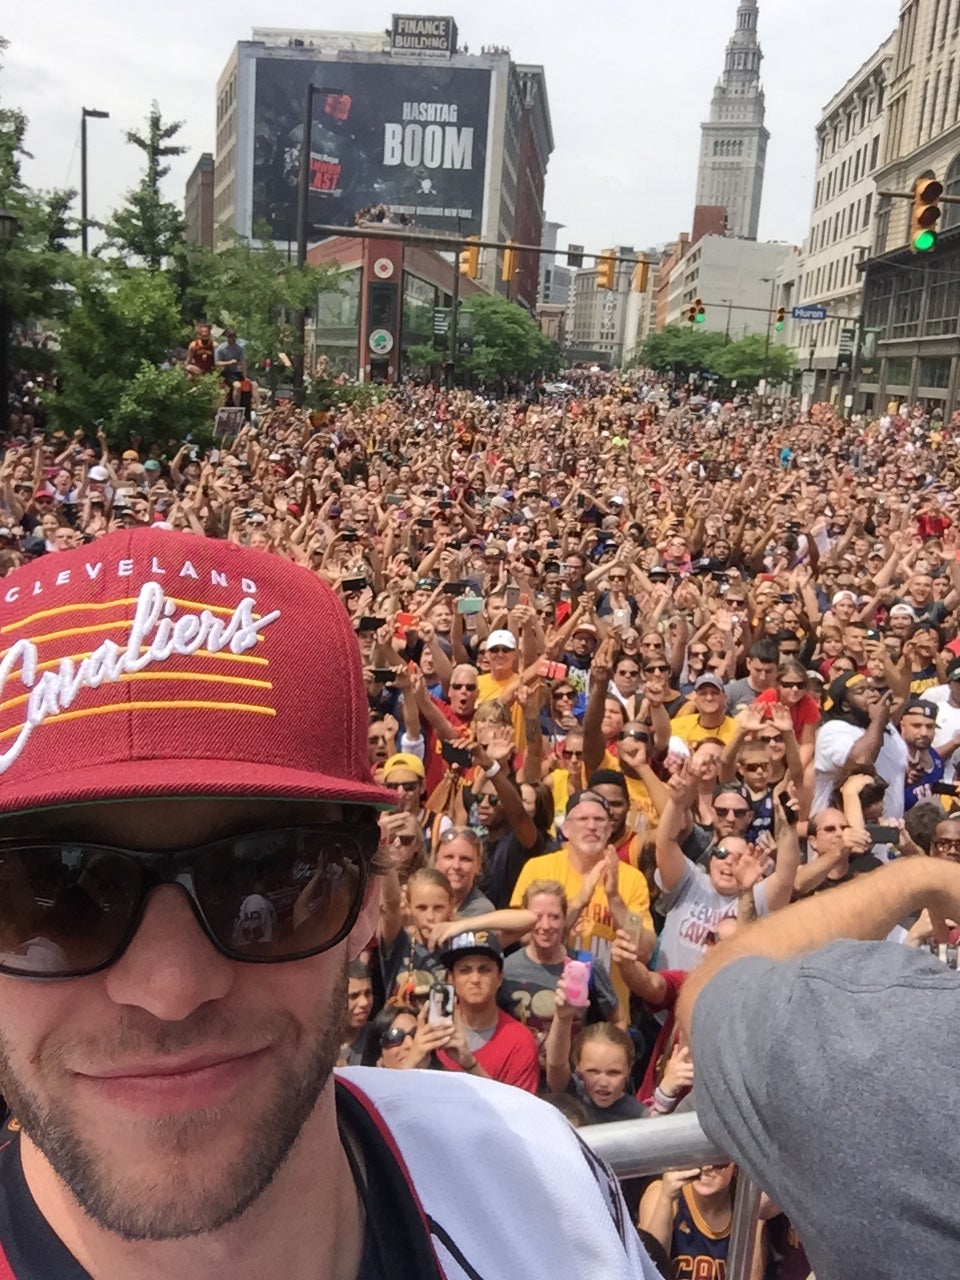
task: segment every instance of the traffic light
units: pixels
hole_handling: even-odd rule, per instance
[[[504,247],[501,272],[501,278],[502,282],[508,282],[512,281],[516,273],[517,267],[517,251],[511,242]]]
[[[633,291],[640,293],[647,293],[649,274],[649,263],[645,261],[637,262],[633,272],[632,283]]]
[[[477,237],[471,237],[466,246],[459,253],[459,274],[475,280],[479,273],[479,267],[480,245],[476,243]]]
[[[918,253],[931,252],[937,243],[937,225],[942,215],[938,202],[943,192],[943,185],[937,179],[922,178],[915,181],[911,215],[910,247],[913,252]]]
[[[616,252],[612,249],[602,251],[598,261],[596,289],[614,290],[615,286],[616,266]]]
[[[785,327],[785,309],[782,305],[777,311],[775,327],[777,332],[783,331]]]
[[[688,319],[691,324],[697,324],[701,325],[705,323],[705,308],[701,298],[696,298],[688,311]]]

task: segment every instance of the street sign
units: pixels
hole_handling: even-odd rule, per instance
[[[818,305],[794,306],[791,311],[792,318],[796,320],[807,321],[821,321],[827,318],[827,311],[825,306]]]
[[[433,332],[435,336],[446,336],[449,330],[450,314],[450,308],[434,308],[433,319]]]

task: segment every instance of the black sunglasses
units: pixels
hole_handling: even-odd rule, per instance
[[[416,1032],[416,1028],[403,1029],[395,1026],[392,1027],[381,1036],[380,1042],[381,1048],[391,1048],[400,1046],[407,1038],[415,1036]]]
[[[734,856],[733,852],[721,846],[712,851],[712,857],[713,857],[719,860],[724,860],[729,857]]]
[[[183,889],[206,936],[220,953],[237,962],[268,963],[303,959],[333,948],[349,934],[360,912],[370,863],[380,840],[377,825],[339,823],[242,833],[195,848],[158,852],[118,848],[80,840],[0,840],[0,972],[8,975],[56,979],[92,975],[117,961],[136,935],[151,890],[173,883]]]
[[[649,742],[649,735],[643,731],[637,730],[626,730],[618,736],[618,741],[633,740],[646,743]]]
[[[750,813],[752,809],[746,808],[738,808],[731,806],[720,806],[714,805],[714,811],[718,816],[725,817],[733,816],[739,818],[743,817]]]

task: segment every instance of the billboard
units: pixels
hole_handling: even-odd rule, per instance
[[[393,14],[390,46],[397,53],[409,52],[449,57],[457,51],[457,26],[453,17],[403,15]]]
[[[337,89],[337,95],[315,95],[310,147],[309,223],[353,226],[358,211],[382,205],[395,214],[406,214],[418,226],[467,235],[481,232],[491,71],[435,63],[419,66],[349,62],[310,62],[305,59],[258,58],[256,68],[252,217],[268,223],[276,240],[295,240],[298,180],[305,95],[309,83]]]

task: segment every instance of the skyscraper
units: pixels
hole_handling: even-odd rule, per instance
[[[765,101],[760,79],[761,50],[757,38],[758,0],[739,0],[735,31],[727,46],[724,70],[713,94],[709,121],[703,124],[696,204],[700,206],[721,206],[727,210],[727,235],[756,240],[769,132],[764,125]]]

